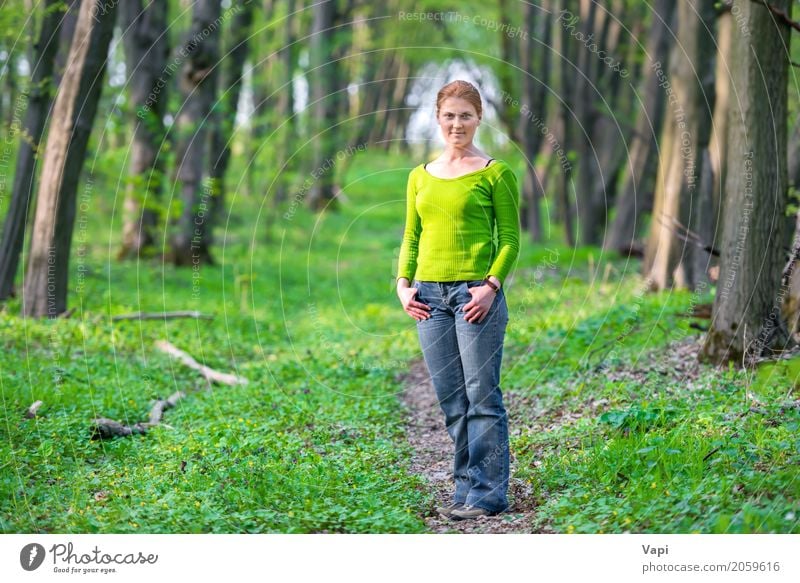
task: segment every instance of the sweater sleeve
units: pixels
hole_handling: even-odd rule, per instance
[[[487,275],[494,275],[502,284],[514,265],[519,255],[520,243],[519,192],[516,176],[510,167],[506,167],[501,172],[493,189],[492,198],[498,236],[498,252]]]
[[[399,257],[398,264],[397,281],[402,277],[407,278],[410,282],[414,277],[416,271],[419,242],[421,230],[421,220],[416,209],[416,188],[413,169],[408,178],[406,197],[406,219],[404,232]]]

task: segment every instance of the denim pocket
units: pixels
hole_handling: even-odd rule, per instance
[[[415,287],[417,290],[416,296],[415,294],[414,299],[415,300],[426,304],[429,303],[422,298],[424,285],[419,280],[414,279],[411,287]]]

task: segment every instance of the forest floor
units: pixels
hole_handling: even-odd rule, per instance
[[[435,491],[436,505],[445,505],[451,502],[453,486],[452,470],[453,458],[453,443],[446,430],[442,414],[424,361],[418,360],[413,363],[405,380],[403,401],[409,411],[407,436],[414,452],[409,470],[425,477]],[[433,533],[530,533],[543,531],[534,528],[532,521],[536,506],[529,487],[513,477],[514,468],[512,463],[509,491],[511,505],[508,511],[493,517],[482,517],[475,520],[457,521],[448,519],[438,514],[434,507],[430,508],[424,519],[427,526]]]
[[[424,360],[415,360],[403,380],[404,386],[402,400],[409,412],[407,423],[407,436],[414,453],[408,470],[425,478],[434,492],[436,506],[450,504],[454,485],[452,475],[453,444],[446,430],[443,418]],[[499,533],[553,533],[558,531],[536,519],[537,506],[541,503],[530,484],[515,476],[516,460],[512,450],[509,490],[510,507],[508,511],[496,516],[463,521],[451,520],[439,515],[432,506],[423,519],[432,533],[472,533],[476,534]],[[699,374],[698,352],[701,344],[695,338],[687,338],[682,341],[670,344],[657,360],[649,362],[646,368],[633,366],[619,368],[610,375],[615,380],[639,381],[645,383],[648,374],[655,372],[669,378],[670,382],[691,383]],[[514,432],[526,431],[552,431],[562,424],[573,421],[583,414],[579,411],[560,410],[543,413],[534,398],[525,397],[512,390],[504,391],[504,398]],[[604,404],[597,403],[592,408],[592,413]]]
[[[253,238],[253,228],[264,229],[261,197],[237,197],[224,240],[224,262],[203,266],[202,276],[150,260],[136,264],[109,261],[108,246],[118,246],[120,229],[110,222],[116,197],[98,197],[86,223],[92,242],[78,267],[86,273],[81,292],[69,295],[74,317],[42,320],[22,317],[19,297],[0,304],[0,533],[580,533],[800,533],[800,358],[760,365],[757,371],[702,365],[695,360],[706,322],[693,318],[694,307],[713,302],[715,290],[649,293],[638,262],[605,256],[599,248],[567,248],[556,231],[545,245],[525,245],[511,284],[501,383],[510,423],[511,473],[508,513],[465,523],[445,521],[434,509],[452,496],[452,445],[421,356],[415,327],[397,302],[391,270],[402,233],[402,194],[408,172],[382,153],[354,164],[348,193],[352,202],[339,213],[316,214],[303,210],[271,226],[271,238]],[[106,440],[91,439],[91,420],[100,416],[130,424],[146,419],[156,399],[165,399],[179,390],[192,394],[166,413],[165,422],[142,435]],[[250,383],[197,392],[198,374],[155,347],[165,339],[208,367],[245,377]],[[112,315],[194,309],[215,319],[113,320]],[[117,184],[116,168],[109,163],[105,184]],[[35,401],[44,402],[33,419],[24,415]]]

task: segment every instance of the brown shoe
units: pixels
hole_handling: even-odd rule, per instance
[[[440,506],[436,507],[436,511],[441,515],[449,519],[453,519],[452,512],[455,510],[464,509],[464,503],[453,503],[447,506]]]
[[[494,512],[477,506],[465,506],[462,508],[451,511],[451,516],[456,520],[462,520],[475,519],[482,516],[494,516],[500,513]]]

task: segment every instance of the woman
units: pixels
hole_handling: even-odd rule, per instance
[[[481,96],[472,84],[459,80],[443,86],[437,95],[436,116],[447,146],[439,158],[411,170],[407,188],[407,213],[397,279],[397,292],[405,312],[416,320],[421,347],[455,449],[454,464],[455,493],[451,504],[436,509],[441,514],[456,521],[497,514],[506,510],[509,470],[508,423],[499,383],[503,341],[509,316],[502,284],[519,255],[519,194],[515,175],[506,162],[492,159],[472,143],[482,115]],[[497,242],[492,241],[495,226],[497,230]]]

